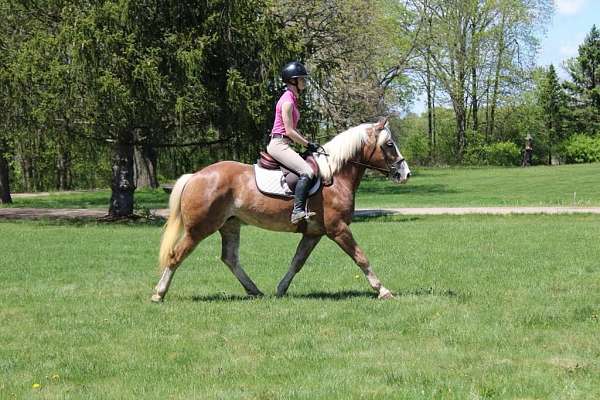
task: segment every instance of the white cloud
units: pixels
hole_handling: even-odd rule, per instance
[[[559,14],[572,15],[578,14],[583,8],[588,0],[554,0],[556,9]]]

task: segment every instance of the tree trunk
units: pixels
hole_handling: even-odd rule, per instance
[[[465,83],[467,72],[465,69],[464,60],[464,45],[461,47],[462,51],[462,55],[459,59],[456,83],[456,91],[453,96],[454,108],[456,120],[457,133],[457,161],[462,162],[463,157],[466,146],[466,117],[465,94]]]
[[[467,61],[467,43],[466,45],[467,36],[466,32],[468,28],[466,22],[462,20],[459,39],[459,45],[456,51],[456,66],[454,84],[454,92],[451,96],[455,113],[457,132],[456,154],[458,162],[462,162],[463,157],[466,146],[466,100],[465,96],[466,88],[466,79],[468,74]]]
[[[21,164],[22,176],[23,190],[26,192],[30,192],[34,191],[34,185],[33,174],[32,170],[31,161],[28,155],[22,153],[20,158]]]
[[[485,105],[486,103],[485,112],[485,143],[489,143],[489,136],[490,114],[490,108],[489,91],[490,83],[488,78],[486,82]]]
[[[426,57],[426,81],[427,103],[428,125],[429,156],[431,160],[433,157],[434,148],[433,125],[433,104],[432,100],[431,79],[431,71],[430,66],[429,51]]]
[[[463,103],[457,102],[454,108],[455,112],[456,121],[457,137],[457,146],[456,151],[458,161],[462,162],[463,157],[466,146],[466,139],[465,135],[466,127],[466,113],[465,108]]]
[[[112,193],[110,201],[109,216],[115,218],[129,217],[133,215],[134,197],[135,186],[134,179],[134,147],[131,143],[121,143],[117,142],[113,150],[112,171],[112,181],[111,185]]]
[[[6,149],[7,147],[3,140],[0,139],[0,204],[8,204],[12,203],[12,200],[10,192],[9,177],[9,166],[6,157]]]
[[[435,110],[436,104],[435,106],[436,87],[435,82],[432,87],[432,92],[431,101],[432,105],[431,109],[432,113],[432,141],[433,147],[435,150],[437,146],[436,129],[436,117]]]
[[[472,111],[472,121],[473,123],[472,128],[474,132],[478,132],[479,127],[478,114],[478,104],[477,81],[477,71],[475,67],[472,67]]]
[[[59,144],[58,148],[57,163],[57,167],[56,176],[57,180],[56,182],[56,186],[58,190],[66,190],[70,189],[69,175],[70,163],[70,158],[68,153],[63,145]]]
[[[490,107],[489,136],[488,134],[490,140],[494,140],[493,139],[495,124],[495,113],[497,104],[497,100],[499,87],[499,73],[500,67],[498,64],[495,77],[492,95],[492,99]]]
[[[145,144],[140,146],[135,147],[134,167],[135,185],[136,188],[158,188],[159,185],[156,173],[157,155],[156,151],[152,145]]]
[[[497,101],[499,89],[499,84],[502,61],[505,49],[504,40],[505,15],[503,13],[501,24],[500,36],[498,42],[498,53],[493,86],[492,99],[490,109],[489,136],[489,140],[494,140],[493,136],[495,127],[495,113],[497,105]]]

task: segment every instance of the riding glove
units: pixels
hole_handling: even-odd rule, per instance
[[[307,150],[312,153],[317,152],[319,149],[320,145],[316,143],[312,142],[308,142],[306,146]]]

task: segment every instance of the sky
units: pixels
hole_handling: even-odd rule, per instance
[[[564,61],[577,55],[578,48],[595,23],[600,29],[600,0],[554,0],[555,12],[545,34],[541,39],[541,46],[536,65],[543,66],[554,64],[560,79],[567,79],[568,75],[562,66]],[[412,112],[419,113],[425,111],[426,107],[423,95],[412,106]]]
[[[552,63],[556,68],[559,75],[563,79],[568,77],[562,66],[564,60],[574,57],[577,55],[579,45],[581,45],[594,24],[600,29],[600,0],[554,0],[555,6],[555,13],[551,24],[545,36],[541,42],[541,50],[538,59],[538,65],[546,66]]]

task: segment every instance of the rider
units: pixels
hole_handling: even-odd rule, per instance
[[[296,225],[303,219],[307,219],[315,214],[306,209],[307,196],[314,174],[312,169],[309,165],[290,145],[294,142],[307,147],[309,151],[314,152],[318,151],[318,145],[309,141],[296,129],[300,116],[298,105],[299,94],[303,91],[306,85],[305,79],[308,75],[307,71],[303,64],[294,61],[285,65],[281,73],[282,81],[286,83],[287,89],[280,98],[276,105],[274,125],[270,134],[271,138],[266,151],[275,159],[298,174],[299,178],[294,193],[294,206],[291,217],[291,222]]]

